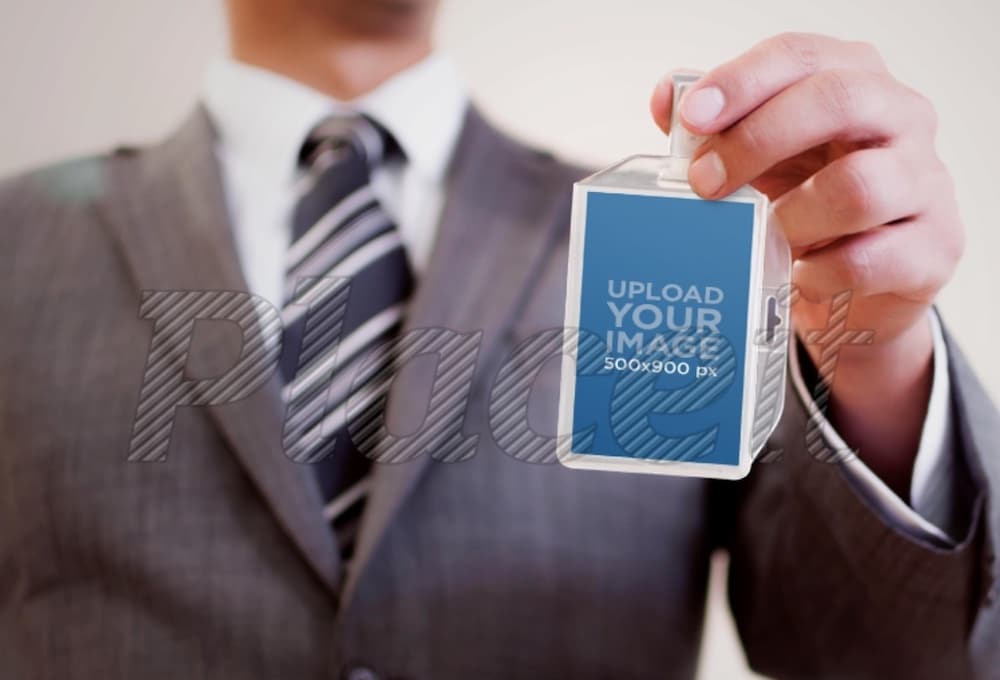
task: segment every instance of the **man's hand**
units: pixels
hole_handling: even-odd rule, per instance
[[[845,439],[876,472],[905,499],[922,428],[931,381],[932,345],[927,309],[955,269],[965,242],[950,176],[935,151],[936,113],[928,100],[892,77],[874,47],[815,35],[787,34],[768,40],[705,75],[680,104],[682,121],[693,132],[710,136],[692,161],[688,177],[694,189],[705,198],[720,198],[749,183],[772,199],[772,215],[790,240],[795,260],[792,277],[803,298],[792,309],[798,333],[826,326],[831,297],[848,289],[853,293],[847,327],[875,330],[873,345],[843,348],[838,360],[829,415]],[[656,87],[651,103],[652,115],[661,129],[668,132],[672,94],[669,77]],[[821,348],[808,346],[815,361]]]

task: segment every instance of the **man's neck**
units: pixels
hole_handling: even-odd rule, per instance
[[[314,39],[310,36],[302,36],[302,40],[284,40],[279,46],[265,41],[233,40],[231,51],[233,59],[280,74],[339,100],[348,101],[368,93],[393,76],[424,59],[431,53],[430,37],[384,39],[378,40],[352,39]]]

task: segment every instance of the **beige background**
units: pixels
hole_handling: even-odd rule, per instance
[[[1000,151],[1000,87],[1000,41],[994,36],[1000,13],[994,0],[951,0],[945,3],[915,3],[910,0],[742,0],[687,2],[672,0],[445,0],[438,41],[457,61],[475,97],[500,126],[575,159],[601,164],[633,152],[662,150],[662,139],[649,120],[646,107],[648,93],[660,74],[676,66],[707,68],[740,52],[766,36],[786,30],[816,31],[875,43],[900,77],[935,100],[942,120],[939,148],[955,174],[968,230],[968,249],[962,268],[940,299],[945,318],[994,395],[1000,395],[1000,352],[992,351],[1000,326],[995,298],[1000,277],[992,258],[1000,251],[1000,225],[994,214]],[[74,154],[101,149],[117,142],[155,139],[171,128],[195,101],[205,61],[226,49],[219,0],[20,0],[4,0],[0,30],[0,85],[3,107],[0,129],[0,175]],[[701,677],[735,679],[747,677],[719,586],[721,571],[716,569]]]

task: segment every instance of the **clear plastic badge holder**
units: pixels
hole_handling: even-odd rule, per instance
[[[768,228],[768,200],[748,186],[718,201],[702,201],[690,188],[686,180],[690,154],[702,142],[676,124],[672,131],[670,156],[633,156],[575,184],[567,283],[566,328],[559,410],[559,459],[567,467],[732,479],[745,476],[779,422],[784,403],[790,331],[789,302],[791,259],[787,241],[779,228]],[[616,357],[614,319],[621,330],[626,308],[637,316],[625,343],[650,336],[642,333],[658,320],[656,307],[666,307],[666,292],[676,279],[676,289],[707,290],[707,281],[728,306],[702,312],[731,341],[732,357],[714,357],[714,366],[737,366],[728,382],[713,383],[705,376],[701,386],[671,396],[650,386],[657,380],[683,382],[678,376],[614,373],[615,363],[649,367],[648,355]],[[612,300],[629,285],[639,287],[635,281],[653,281],[645,298]],[[675,104],[696,78],[677,76],[675,82]],[[661,399],[661,412],[644,415],[643,400]],[[708,363],[691,368],[685,385],[693,386],[695,371],[716,372]],[[702,400],[687,411],[669,405],[670,400]],[[621,436],[636,432],[634,446],[621,445]],[[580,344],[585,331],[592,331],[587,348]],[[671,424],[674,430],[691,435],[671,437]],[[722,424],[713,428],[712,416]]]

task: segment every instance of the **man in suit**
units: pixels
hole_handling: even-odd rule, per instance
[[[0,360],[0,678],[691,678],[699,645],[709,556],[718,547],[731,554],[730,599],[750,663],[766,675],[794,678],[1000,678],[1000,615],[995,548],[1000,537],[999,417],[930,307],[961,252],[961,226],[943,167],[933,151],[934,112],[925,100],[890,77],[872,47],[817,36],[781,35],[708,73],[681,106],[686,125],[709,138],[691,168],[692,185],[709,198],[750,182],[768,194],[796,255],[798,345],[783,417],[763,462],[740,484],[567,470],[498,432],[497,391],[512,368],[535,361],[530,398],[515,403],[528,423],[522,434],[550,442],[558,390],[555,363],[524,349],[562,323],[570,188],[584,172],[512,141],[489,125],[468,101],[448,62],[430,50],[434,0],[228,0],[233,56],[211,67],[201,107],[163,144],[58,165],[9,180],[0,188],[4,336]],[[435,407],[435,348],[466,342],[457,365],[459,425],[420,438]],[[846,327],[874,330],[871,345],[842,347],[832,375],[823,346],[805,341],[809,328],[826,328],[832,297],[853,291]],[[219,380],[248,356],[269,359],[242,384]],[[664,127],[671,115],[669,84],[654,88],[652,117]],[[398,448],[366,448],[367,424]],[[817,413],[811,397],[829,383],[829,409]],[[395,364],[396,381],[372,382]],[[830,456],[850,445],[858,456]]]

